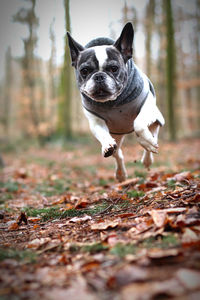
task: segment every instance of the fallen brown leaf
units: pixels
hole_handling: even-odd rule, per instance
[[[185,212],[187,209],[184,207],[174,207],[170,208],[163,209],[161,210],[167,213],[178,213]]]
[[[56,205],[69,202],[71,198],[71,194],[67,194],[62,196],[61,197],[53,202],[52,205]]]
[[[127,286],[122,289],[122,300],[132,300],[151,299],[155,299],[158,295],[178,296],[184,295],[185,291],[185,290],[182,286],[178,281],[179,280],[172,279],[171,280],[159,281],[154,282],[138,283],[131,284]],[[134,299],[133,297],[134,294]]]
[[[32,227],[35,229],[39,228],[40,226],[37,224],[36,224]]]
[[[190,244],[194,242],[200,241],[200,234],[195,233],[194,231],[189,228],[187,228],[187,227],[183,229],[184,232],[182,236],[182,243],[186,245],[186,244]]]
[[[41,221],[41,218],[39,217],[29,217],[28,220],[29,223],[35,223]]]
[[[12,230],[10,231],[14,230],[18,230],[19,229],[19,225],[18,222],[14,221],[10,221],[13,223],[10,223],[9,227],[8,225],[8,230]]]
[[[180,254],[180,249],[176,248],[172,249],[164,249],[154,248],[152,249],[148,249],[147,254],[148,257],[151,258],[158,258],[167,257],[176,256]]]
[[[194,177],[192,176],[191,172],[187,171],[184,172],[179,173],[175,175],[174,175],[173,179],[180,182],[186,180],[188,180]]]
[[[71,218],[68,222],[68,223],[72,222],[70,223],[79,223],[87,221],[92,219],[92,217],[88,215],[86,215],[82,217],[75,217]]]
[[[129,179],[120,183],[116,184],[115,183],[115,187],[121,188],[124,187],[129,187],[130,185],[130,187],[136,184],[137,182],[138,184],[139,178],[132,178],[134,179]]]
[[[126,265],[126,266],[122,268],[119,270],[108,279],[106,285],[110,288],[118,288],[122,286],[124,286],[132,282],[136,282],[139,281],[141,282],[150,278],[150,273],[144,268],[133,265]]]
[[[176,273],[176,277],[187,290],[193,290],[200,289],[200,272],[198,272],[194,270],[182,268],[183,269],[179,269]]]
[[[102,222],[92,224],[91,227],[92,230],[104,230],[109,228],[113,228],[117,226],[121,221],[121,220],[119,217],[118,219],[110,220],[106,220]]]
[[[95,260],[93,261],[91,261],[86,263],[82,265],[81,270],[84,272],[89,272],[94,269],[96,269],[100,266],[100,262]]]
[[[75,206],[76,209],[85,208],[87,205],[88,207],[89,202],[87,198],[80,198],[77,202]]]
[[[27,244],[27,248],[32,248],[37,249],[43,245],[44,245],[51,241],[52,240],[48,237],[46,238],[37,238],[31,241]]]
[[[167,223],[167,219],[168,220],[166,211],[160,210],[152,210],[148,213],[152,216],[152,218],[155,224],[158,228],[162,227]]]

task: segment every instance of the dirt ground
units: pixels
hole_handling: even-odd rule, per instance
[[[129,177],[126,181],[118,184],[114,178],[114,158],[102,158],[99,144],[92,139],[85,142],[73,142],[66,144],[64,148],[56,145],[46,146],[42,149],[35,147],[27,150],[3,153],[5,167],[1,170],[0,195],[0,299],[10,300],[25,299],[63,300],[65,299],[78,300],[82,299],[93,300],[103,299],[107,300],[160,299],[200,299],[200,153],[200,139],[189,139],[174,143],[160,142],[159,155],[155,155],[155,161],[150,170],[146,170],[140,162],[142,151],[141,147],[128,140],[124,147],[124,154]]]

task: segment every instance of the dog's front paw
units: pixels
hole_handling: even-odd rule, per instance
[[[146,145],[146,150],[153,153],[158,154],[158,148],[159,148],[158,144],[153,144],[155,145],[149,144]]]
[[[117,144],[115,142],[114,144],[110,144],[106,147],[102,149],[103,155],[104,157],[108,157],[112,155],[116,152],[117,148]]]
[[[159,147],[157,143],[153,140],[149,141],[148,139],[148,141],[144,139],[141,137],[137,137],[137,139],[140,144],[146,151],[151,152],[156,154],[158,153],[158,149]]]

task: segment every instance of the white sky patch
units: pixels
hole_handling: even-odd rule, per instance
[[[135,33],[134,38],[134,42],[133,42],[135,47],[136,57],[140,58],[144,57],[145,53],[145,36],[143,32],[139,30]]]

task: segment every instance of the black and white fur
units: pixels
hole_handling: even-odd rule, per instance
[[[121,94],[127,82],[127,62],[132,56],[132,45],[134,33],[133,28],[131,23],[127,23],[123,29],[121,35],[114,44],[110,43],[106,44],[92,46],[86,48],[77,43],[68,32],[68,38],[72,63],[76,70],[77,81],[82,97],[87,96],[94,101],[98,102],[115,101],[117,97]],[[136,133],[137,141],[141,144],[144,149],[142,160],[143,164],[148,168],[153,161],[153,153],[158,153],[158,134],[160,126],[164,126],[164,119],[156,104],[156,97],[150,92],[133,123],[133,129]],[[113,155],[115,157],[117,166],[116,171],[116,178],[120,181],[125,180],[127,176],[121,146],[125,135],[112,134],[110,133],[105,121],[87,110],[83,108],[85,114],[88,119],[91,131],[101,144],[103,156],[106,157]]]

